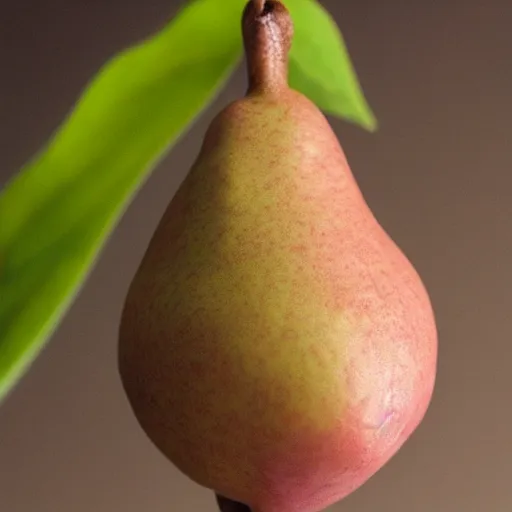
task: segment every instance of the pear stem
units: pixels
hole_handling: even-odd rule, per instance
[[[293,23],[288,11],[279,0],[250,0],[244,11],[242,23],[242,28],[244,44],[247,61],[249,88],[247,94],[277,92],[288,87],[288,55],[291,47],[293,35]]]
[[[221,512],[251,512],[251,509],[246,505],[228,499],[216,493],[216,498],[219,508]]]
[[[261,13],[264,9],[266,1],[267,0],[252,0],[256,10],[256,12],[260,12]]]

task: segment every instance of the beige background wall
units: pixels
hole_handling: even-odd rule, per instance
[[[366,198],[382,223],[414,262],[430,290],[437,315],[440,335],[439,375],[434,401],[422,426],[395,459],[370,482],[332,510],[366,512],[504,512],[512,509],[511,375],[512,223],[512,3],[502,0],[474,0],[443,2],[390,0],[324,1],[341,25],[364,87],[382,125],[378,134],[370,135],[339,120],[332,120]],[[207,122],[218,109],[244,90],[245,75],[240,71],[217,102],[156,171],[121,222],[78,300],[40,359],[0,409],[0,511],[5,512],[124,512],[215,511],[213,494],[188,481],[163,459],[139,430],[123,396],[115,364],[116,332],[123,296],[156,223],[197,153]],[[59,123],[90,76],[112,53],[159,28],[181,4],[172,0],[42,1],[2,2],[0,13],[0,161],[1,185],[38,149]]]

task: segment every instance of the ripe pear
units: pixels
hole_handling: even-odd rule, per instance
[[[119,368],[124,389],[141,427],[164,455],[195,482],[214,490],[225,503],[243,503],[254,512],[317,512],[348,495],[366,481],[394,455],[423,419],[433,392],[437,354],[436,327],[429,297],[412,265],[379,224],[363,198],[343,152],[325,117],[310,100],[287,86],[287,67],[294,25],[281,2],[251,0],[245,9],[242,26],[248,66],[249,86],[245,97],[229,105],[214,119],[205,136],[199,156],[161,219],[127,294],[120,327]]]

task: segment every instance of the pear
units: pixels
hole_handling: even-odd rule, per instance
[[[287,72],[293,25],[286,8],[278,1],[250,1],[244,10],[242,26],[248,66],[249,86],[245,97],[230,104],[210,123],[198,158],[161,219],[128,291],[119,332],[118,364],[123,386],[138,422],[159,450],[191,480],[216,492],[224,510],[251,510],[255,512],[318,512],[351,493],[378,471],[399,449],[423,419],[433,392],[437,360],[437,333],[430,299],[415,269],[376,220],[361,193],[337,139],[324,116],[312,102],[288,86]]]

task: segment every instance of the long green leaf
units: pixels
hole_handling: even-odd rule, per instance
[[[336,24],[327,11],[315,0],[288,0],[286,3],[293,17],[295,28],[295,35],[291,53],[290,66],[290,84],[308,97],[323,110],[357,124],[373,132],[377,126],[377,121],[364,96],[342,36]]]
[[[86,90],[73,112],[43,151],[10,182],[0,197],[0,401],[29,366],[66,311],[87,275],[103,245],[131,199],[162,155],[208,104],[227,78],[241,54],[240,15],[246,0],[194,0],[163,30],[153,38],[121,54],[106,65]],[[291,81],[293,86],[307,95],[322,108],[371,129],[374,125],[374,118],[364,100],[337,27],[315,0],[285,0],[295,20],[296,33],[291,62]]]
[[[86,90],[76,108],[47,147],[10,182],[0,198],[0,400],[4,396],[33,360],[65,312],[108,236],[125,209],[130,199],[161,156],[209,102],[227,78],[240,57],[242,47],[239,26],[242,4],[233,5],[231,9],[219,9],[219,0],[196,0],[183,9],[171,23],[153,38],[123,53],[109,62]]]

